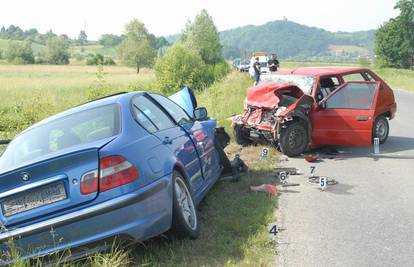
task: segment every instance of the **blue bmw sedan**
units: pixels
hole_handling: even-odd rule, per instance
[[[12,261],[10,257],[12,246],[17,248],[21,258],[34,258],[69,249],[76,255],[107,248],[105,241],[115,238],[125,238],[136,241],[147,239],[165,232],[170,229],[178,235],[196,238],[199,232],[199,224],[196,207],[221,174],[220,155],[215,145],[215,135],[216,121],[208,118],[206,108],[196,108],[196,100],[187,88],[174,97],[177,102],[158,94],[147,92],[126,93],[108,97],[76,107],[37,123],[17,136],[8,146],[0,159],[0,240],[1,260],[3,264]]]

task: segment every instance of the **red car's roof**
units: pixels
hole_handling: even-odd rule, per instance
[[[301,67],[299,68],[291,69],[287,69],[281,70],[281,73],[286,74],[308,75],[311,76],[321,76],[328,75],[341,74],[339,75],[355,72],[364,71],[367,69],[355,67]]]

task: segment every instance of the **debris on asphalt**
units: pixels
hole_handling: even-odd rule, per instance
[[[279,173],[284,172],[288,173],[290,175],[299,175],[301,174],[299,170],[300,169],[298,169],[294,167],[277,167],[275,168],[276,174],[278,177]]]
[[[307,162],[315,162],[319,160],[320,160],[318,155],[310,154],[305,154],[304,157]]]
[[[259,186],[250,186],[250,190],[254,192],[266,192],[274,196],[276,196],[278,192],[278,191],[277,187],[271,184],[263,184]]]
[[[283,155],[279,157],[279,162],[289,161],[289,158],[287,156]]]

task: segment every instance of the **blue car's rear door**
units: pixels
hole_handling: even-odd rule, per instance
[[[196,192],[201,189],[204,183],[199,156],[194,144],[184,129],[175,123],[173,119],[167,114],[165,112],[161,106],[148,95],[144,94],[136,97],[133,101],[139,123],[148,131],[157,137],[161,141],[164,146],[168,147],[180,162],[180,163],[185,169],[190,181],[192,191]]]

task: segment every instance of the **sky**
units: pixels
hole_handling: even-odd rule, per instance
[[[42,34],[51,29],[58,34],[66,34],[72,38],[76,38],[80,30],[85,29],[89,40],[97,40],[102,33],[122,34],[125,24],[135,18],[141,20],[146,26],[150,32],[158,36],[163,36],[178,33],[182,30],[187,20],[192,19],[204,8],[208,11],[220,31],[247,25],[260,25],[270,21],[286,18],[291,21],[332,31],[354,31],[375,29],[390,18],[399,15],[393,8],[397,0],[256,0],[243,1],[239,0],[119,0],[115,1],[103,0],[0,0],[0,26],[16,25],[24,29],[37,28]]]

